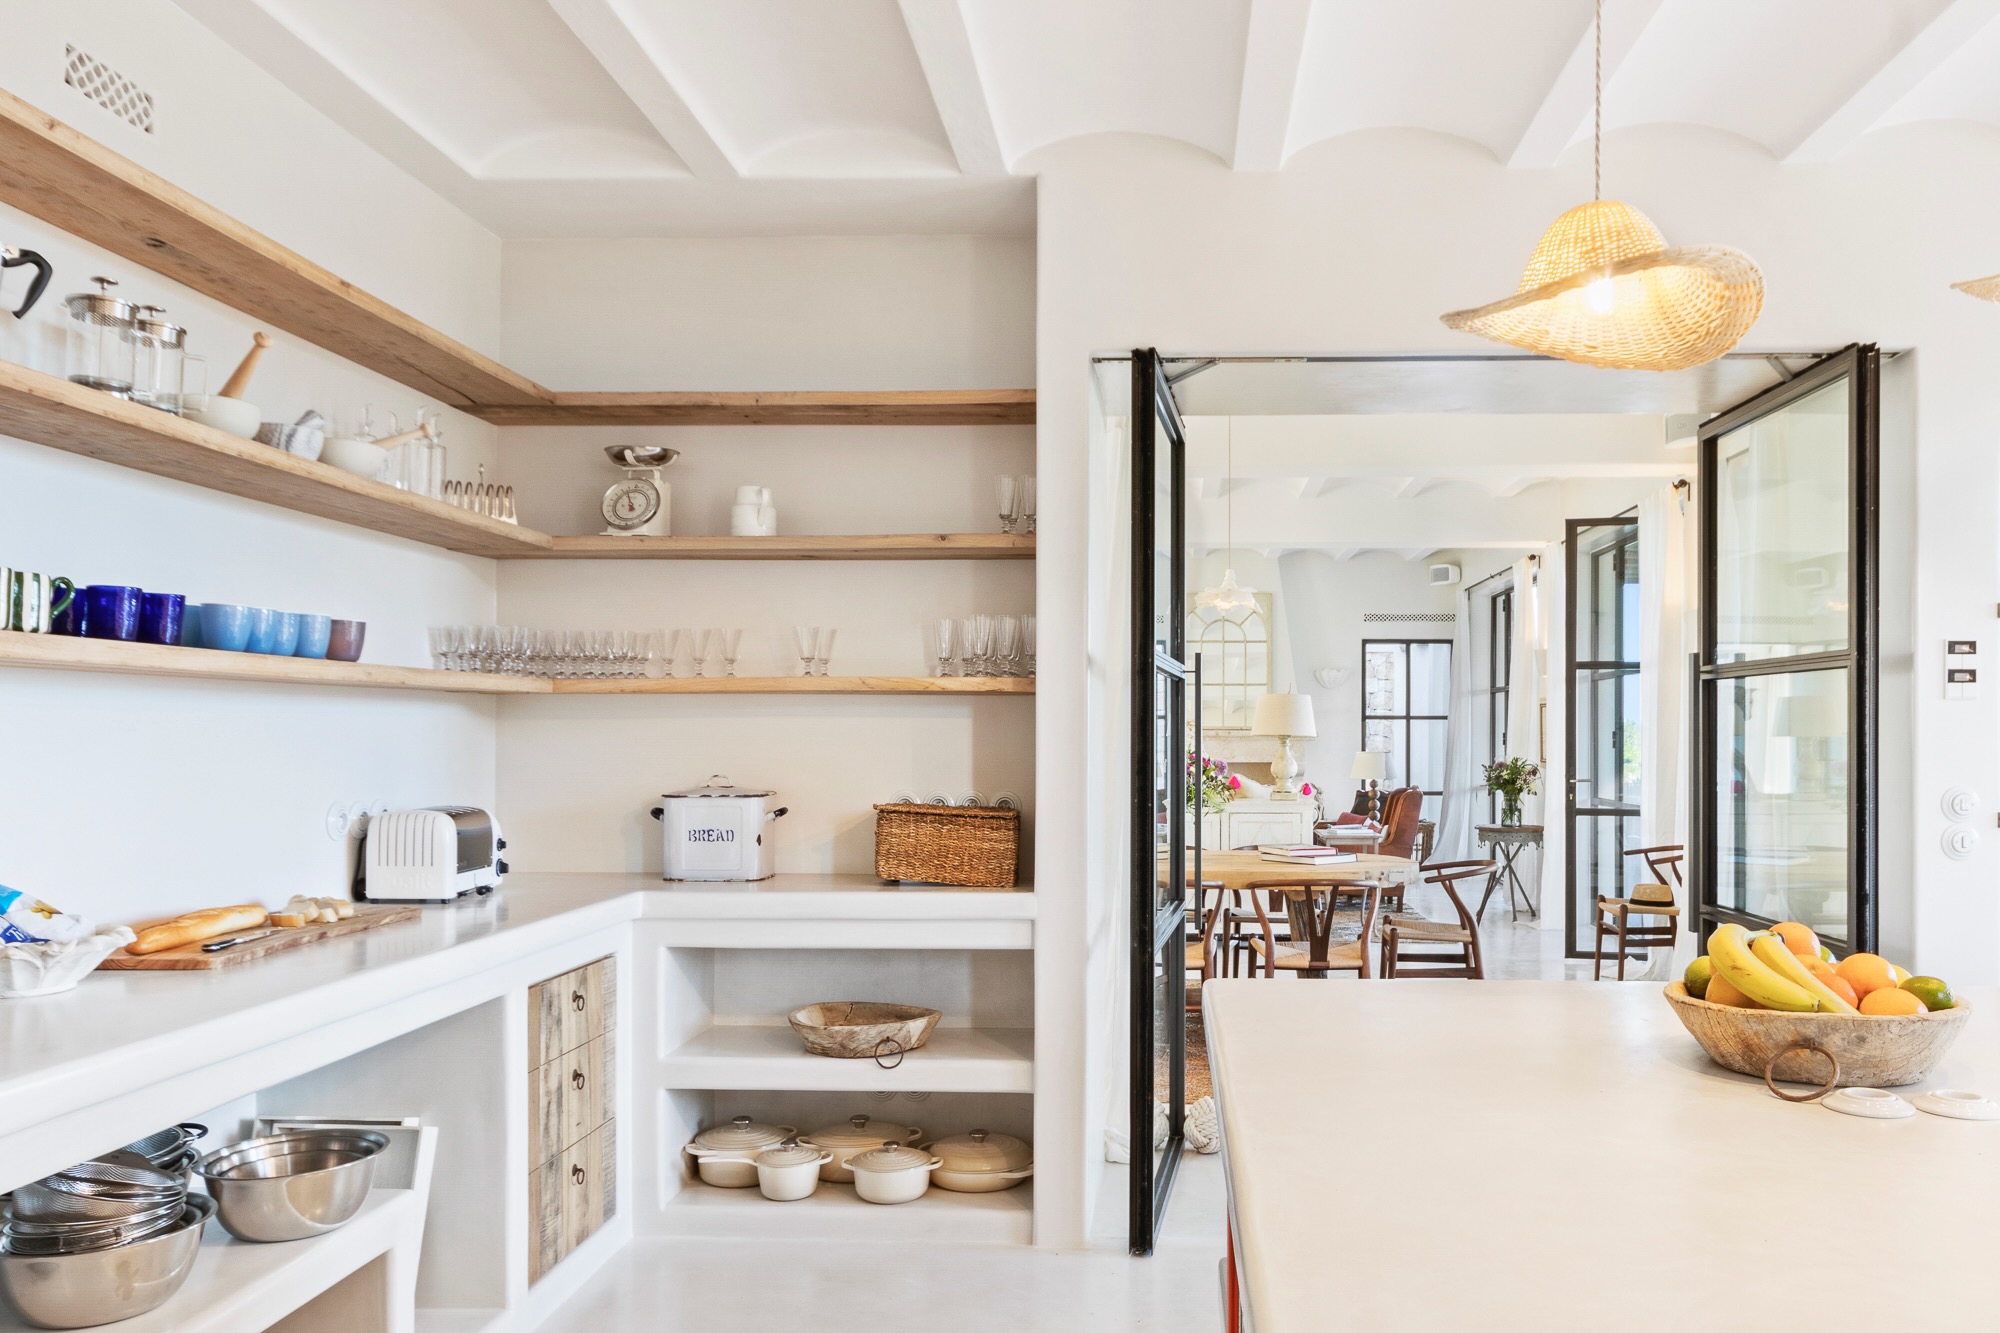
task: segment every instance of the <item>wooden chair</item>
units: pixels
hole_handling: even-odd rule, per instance
[[[1229,954],[1229,902],[1234,896],[1218,881],[1203,881],[1199,887],[1196,909],[1198,920],[1198,938],[1185,944],[1185,972],[1199,973],[1202,981],[1218,976],[1233,975]],[[1198,986],[1196,997],[1188,1001],[1186,1006],[1191,1013],[1199,1008]],[[1208,896],[1213,891],[1216,900],[1212,907],[1207,905]]]
[[[1251,937],[1250,946],[1263,961],[1265,977],[1273,977],[1280,968],[1308,978],[1322,978],[1332,971],[1352,971],[1365,979],[1375,975],[1368,950],[1377,928],[1383,891],[1378,884],[1363,884],[1361,933],[1356,941],[1331,944],[1330,935],[1340,895],[1321,882],[1272,879],[1251,882],[1244,887],[1265,929],[1261,937]],[[1305,950],[1281,942],[1272,934],[1261,894],[1268,892],[1275,897],[1288,889],[1306,889],[1304,901],[1310,927]]]
[[[1457,883],[1491,875],[1495,863],[1489,859],[1439,863],[1421,868],[1424,882],[1442,887],[1456,910],[1458,923],[1436,922],[1417,917],[1392,916],[1384,928],[1381,950],[1381,974],[1386,980],[1401,977],[1427,977],[1484,979],[1483,962],[1477,921],[1455,888]]]
[[[1643,857],[1648,871],[1658,877],[1658,882],[1633,885],[1631,898],[1597,897],[1597,916],[1592,979],[1601,979],[1606,939],[1615,937],[1617,954],[1616,979],[1624,981],[1629,948],[1663,946],[1671,949],[1676,941],[1680,911],[1674,889],[1683,886],[1681,866],[1685,855],[1681,844],[1630,849],[1623,855]],[[1645,924],[1633,924],[1631,917],[1656,918]],[[1671,876],[1672,887],[1665,881]]]
[[[1417,860],[1415,852],[1421,825],[1422,794],[1419,788],[1405,787],[1389,791],[1385,800],[1383,837],[1376,849],[1376,854]],[[1394,911],[1405,911],[1406,884],[1399,880],[1395,882],[1359,881],[1341,887],[1336,891],[1348,895],[1359,895],[1369,888],[1378,889],[1386,899],[1394,899]]]

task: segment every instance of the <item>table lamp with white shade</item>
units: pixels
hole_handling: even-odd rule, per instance
[[[1380,823],[1380,784],[1387,776],[1386,752],[1366,750],[1356,753],[1351,775],[1354,779],[1367,783],[1371,798],[1371,818]]]
[[[1272,799],[1291,800],[1301,797],[1297,781],[1300,767],[1291,749],[1293,738],[1315,738],[1317,733],[1311,698],[1307,695],[1267,693],[1258,698],[1254,709],[1251,730],[1253,735],[1279,738],[1279,750],[1270,766],[1275,786]]]

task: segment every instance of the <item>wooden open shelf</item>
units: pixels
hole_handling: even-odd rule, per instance
[[[826,561],[956,559],[1033,559],[1036,548],[1033,535],[979,534],[945,534],[821,535],[768,537],[703,536],[657,537],[556,536],[546,551],[516,553],[517,558],[616,559],[787,560]]]
[[[289,657],[0,631],[0,667],[55,669],[100,673],[284,684],[379,688],[496,695],[596,694],[609,695],[723,694],[732,695],[1032,695],[1035,681],[1016,678],[820,677],[560,680]]]
[[[0,199],[80,238],[430,396],[500,424],[621,425],[768,424],[942,425],[1032,424],[1035,410],[1033,390],[725,393],[661,392],[568,393],[549,390],[369,294],[13,95],[0,90]]]

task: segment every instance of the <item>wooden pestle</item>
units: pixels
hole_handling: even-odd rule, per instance
[[[434,425],[427,424],[393,435],[376,439],[371,442],[386,450],[391,450],[418,438],[433,439],[437,437]]]
[[[246,354],[222,388],[219,396],[242,400],[262,352],[270,345],[270,338],[266,333],[260,331],[253,333],[253,346]]]

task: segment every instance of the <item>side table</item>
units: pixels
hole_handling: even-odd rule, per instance
[[[1500,862],[1491,875],[1475,915],[1475,920],[1482,919],[1488,902],[1504,878],[1509,887],[1509,907],[1517,921],[1519,910],[1515,900],[1517,896],[1528,908],[1533,919],[1539,916],[1538,902],[1528,891],[1518,874],[1516,863],[1522,849],[1531,846],[1539,850],[1543,844],[1544,825],[1476,825],[1475,831],[1478,842],[1484,847],[1494,848]]]

